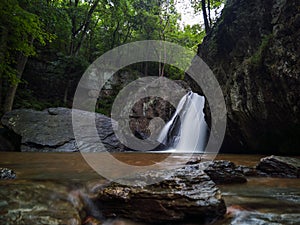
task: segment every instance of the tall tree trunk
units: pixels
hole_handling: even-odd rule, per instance
[[[2,26],[1,27],[1,37],[0,50],[1,48],[0,55],[0,64],[5,64],[5,56],[7,48],[8,35],[8,31],[6,27]],[[3,66],[1,66],[0,69],[0,111],[3,111],[1,110],[2,108],[3,90],[3,80],[4,76],[3,72],[4,72]]]
[[[145,61],[144,64],[144,76],[148,76],[148,61]]]
[[[89,10],[87,15],[85,21],[82,26],[83,30],[81,31],[81,35],[78,41],[78,43],[74,50],[74,55],[77,55],[81,47],[86,35],[88,31],[90,26],[91,18],[98,5],[100,1],[101,0],[95,0],[93,4]]]
[[[0,114],[2,110],[2,105],[3,91],[3,78],[0,74]]]
[[[162,65],[161,72],[160,76],[164,76],[164,72],[167,58],[167,52],[166,45],[164,42],[164,61]]]
[[[7,92],[4,104],[4,113],[9,112],[12,110],[14,100],[16,92],[18,85],[18,83],[14,84],[11,84],[7,91]],[[20,79],[21,79],[22,75],[26,65],[28,58],[28,56],[26,56],[22,53],[20,53],[17,63],[17,78]]]
[[[201,0],[202,11],[203,15],[204,22],[206,34],[208,34],[210,30],[210,27],[208,18],[206,8],[206,3],[205,1],[207,0]]]
[[[209,25],[211,28],[212,24],[211,11],[211,1],[209,0],[207,0],[207,5],[208,13]]]
[[[72,81],[68,80],[65,90],[64,94],[64,98],[63,101],[65,105],[67,105],[68,95],[69,89],[71,82]]]

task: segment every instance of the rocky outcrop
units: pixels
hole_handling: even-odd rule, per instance
[[[228,127],[225,141],[222,150],[232,151],[263,152],[299,153],[300,115],[300,88],[300,81],[299,77],[300,71],[299,59],[300,55],[300,10],[298,0],[254,0],[250,2],[245,0],[229,0],[226,4],[221,17],[198,49],[198,54],[211,68],[222,87],[228,111]],[[201,92],[200,88],[186,76],[189,84],[196,91]]]
[[[35,183],[37,182],[16,181],[8,183],[2,181],[0,184],[0,224],[10,225],[23,224],[30,224],[34,225],[47,224],[64,224],[81,225],[81,216],[83,216],[83,205],[80,200],[79,197],[69,192],[68,188],[65,187],[58,184],[54,184],[50,182],[43,182]]]
[[[6,168],[0,168],[0,180],[8,180],[15,179],[16,177],[16,175],[14,171],[10,169]]]
[[[172,174],[170,171],[158,172],[158,176],[165,179],[158,183],[147,185],[143,181],[147,181],[148,174],[140,175],[141,181],[137,182],[135,186],[123,185],[117,183],[113,183],[104,188],[96,189],[92,190],[91,194],[105,217],[122,217],[134,220],[159,224],[175,223],[180,222],[196,221],[201,224],[223,216],[226,211],[226,207],[222,198],[220,192],[216,186],[206,174],[194,166],[186,166]]]
[[[43,111],[38,111],[27,109],[18,109],[4,115],[1,120],[2,124],[20,136],[21,136],[21,151],[59,152],[71,152],[78,151],[78,148],[75,142],[72,125],[72,120],[71,109],[63,108],[50,108]],[[122,144],[118,140],[114,134],[111,119],[101,114],[95,114],[96,125],[100,139],[107,151],[121,151],[124,149]],[[81,143],[85,145],[80,147],[86,152],[91,152],[104,151],[104,149],[93,149],[93,143],[85,142],[87,143]],[[81,127],[81,133],[89,138],[90,133],[86,131],[86,127]],[[80,112],[83,118],[88,115],[88,112]]]
[[[149,138],[155,141],[164,124],[170,120],[180,100],[186,93],[189,88],[186,82],[177,80],[177,81],[168,82],[162,77],[159,78],[155,77],[146,80],[140,79],[126,91],[127,96],[131,96],[131,99],[126,99],[128,103],[120,112],[119,117],[122,118],[126,118],[125,112],[131,111],[129,115],[130,119],[129,123],[131,132],[139,139],[145,139]],[[157,120],[154,120],[160,117],[161,123]],[[125,107],[129,107],[132,106],[131,110]],[[127,124],[123,125],[127,127]]]
[[[215,160],[217,161],[207,162],[203,162],[199,164],[204,167],[204,172],[217,184],[228,184],[239,183],[243,183],[247,182],[247,180],[243,173],[239,171],[235,164],[229,161],[223,160]]]
[[[258,170],[263,172],[269,176],[276,177],[296,178],[300,178],[300,159],[288,157],[284,157],[276,156],[273,155],[268,157],[262,158],[256,168]]]

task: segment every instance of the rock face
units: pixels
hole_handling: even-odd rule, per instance
[[[155,184],[145,186],[137,183],[137,186],[130,186],[113,183],[103,189],[93,191],[94,198],[98,205],[104,216],[109,217],[113,217],[117,216],[150,223],[163,224],[180,222],[197,221],[197,223],[204,223],[223,216],[226,211],[226,207],[222,198],[220,192],[216,186],[205,173],[199,170],[197,166],[187,166],[178,170],[173,174],[167,172],[163,172],[158,176],[163,176],[165,180]],[[148,176],[141,176],[146,180]]]
[[[300,81],[299,77],[300,71],[300,9],[298,0],[254,0],[250,2],[245,0],[229,0],[226,5],[221,17],[198,49],[198,54],[210,67],[219,81],[224,94],[228,112],[228,127],[223,149],[229,151],[239,151],[243,149],[249,152],[263,152],[299,153],[300,115]],[[195,86],[186,75],[188,82],[196,91],[201,92],[200,88]]]
[[[300,159],[288,157],[272,156],[268,156],[270,157],[262,158],[257,166],[257,170],[261,171],[265,173],[269,176],[276,177],[299,178],[300,178]]]
[[[129,89],[125,90],[127,96],[131,97],[125,101],[129,103],[117,114],[121,118],[126,118],[125,112],[130,112],[129,115],[130,120],[129,123],[131,132],[139,139],[145,139],[149,138],[154,141],[160,132],[164,124],[170,120],[180,100],[186,93],[189,88],[185,81],[180,81],[167,82],[165,78],[161,77],[154,77],[147,80],[137,80]],[[154,120],[159,118],[165,123],[161,123],[157,120]],[[124,127],[128,126],[124,123]],[[125,107],[131,107],[130,109]],[[170,99],[163,99],[168,98]]]
[[[62,224],[67,224],[78,225],[82,224],[80,214],[82,210],[83,206],[77,196],[71,196],[67,188],[59,185],[48,182],[42,182],[38,183],[22,181],[15,181],[12,183],[4,183],[3,180],[0,184],[0,224],[12,225],[21,224],[19,225],[28,224],[38,225],[43,224],[55,225]]]
[[[43,111],[38,111],[27,109],[18,109],[4,115],[1,120],[2,124],[13,131],[21,137],[21,151],[59,152],[69,152],[78,151],[78,148],[75,142],[72,126],[72,120],[71,109],[63,108],[50,108]],[[123,145],[118,140],[114,134],[112,127],[111,119],[101,114],[96,114],[96,125],[98,132],[98,134],[107,151],[123,151]],[[104,149],[95,149],[87,142],[82,147],[84,151],[89,152],[104,151]],[[85,127],[82,127],[82,133],[87,135],[87,139],[89,134],[85,132]],[[87,112],[82,112],[82,116],[84,117]]]
[[[0,180],[6,180],[15,179],[16,177],[16,175],[14,171],[10,169],[6,168],[0,168]]]

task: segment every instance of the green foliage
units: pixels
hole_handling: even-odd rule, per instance
[[[0,2],[0,21],[1,43],[2,51],[0,63],[0,76],[3,78],[8,78],[10,83],[16,83],[20,81],[17,76],[17,72],[15,68],[16,60],[16,55],[21,53],[26,56],[32,56],[36,54],[35,48],[32,41],[36,41],[45,46],[46,41],[51,41],[54,37],[43,29],[43,23],[40,21],[38,16],[32,13],[21,7],[22,0],[20,3],[16,0],[4,0]]]
[[[31,73],[25,70],[27,78],[32,74],[39,81],[33,82],[37,85],[42,83],[57,84],[66,88],[66,94],[70,83],[76,83],[88,65],[101,55],[111,49],[126,43],[145,39],[170,41],[195,50],[204,37],[204,33],[201,25],[187,26],[183,29],[178,25],[180,16],[176,11],[175,0],[163,0],[157,1],[139,0],[13,0],[2,0],[0,4],[0,49],[0,77],[4,82],[4,89],[23,80],[17,74],[17,68],[18,58],[20,54],[30,57],[35,57],[39,63],[44,63],[47,76],[40,72]],[[149,75],[163,75],[173,79],[182,79],[185,73],[172,66],[149,62]],[[24,89],[27,85],[22,85],[20,92],[17,96],[16,107],[26,107],[43,108],[45,103],[37,104],[39,93],[27,94],[31,91]],[[107,99],[101,102],[105,114],[110,113],[106,109],[112,99]],[[145,73],[145,63],[140,63],[136,70]],[[164,73],[160,73],[158,68],[164,68]],[[215,4],[218,1],[211,1]],[[35,67],[30,67],[32,71]],[[50,80],[49,73],[52,76]]]
[[[227,0],[190,0],[190,2],[196,14],[197,13],[202,12],[204,20],[207,19],[208,21],[208,26],[211,28],[220,16],[221,9],[222,9],[226,1]],[[204,3],[205,7],[205,9],[203,9],[203,5],[202,2]],[[205,19],[204,17],[208,16]],[[203,12],[204,10],[205,14]],[[207,14],[206,16],[204,15]]]
[[[166,66],[166,72],[165,72],[167,77],[172,80],[182,80],[184,79],[185,71],[183,71],[177,68],[178,67],[171,66],[167,65],[169,66]]]
[[[105,96],[100,99],[97,103],[97,108],[96,106],[95,112],[100,113],[109,117],[111,116],[111,108],[115,98],[115,95],[111,95],[109,96]]]
[[[199,44],[200,43],[202,42],[204,37],[205,37],[205,32],[202,27],[198,24],[191,26],[189,25],[185,26],[183,30],[180,30],[177,32],[176,39],[173,41],[180,44],[185,47],[189,48],[195,52],[196,52]]]
[[[16,96],[14,107],[17,108],[26,108],[38,110],[43,110],[47,108],[52,107],[64,106],[62,102],[57,100],[53,102],[52,101],[44,100],[36,98],[33,92],[29,90],[24,89],[20,89],[20,90]]]

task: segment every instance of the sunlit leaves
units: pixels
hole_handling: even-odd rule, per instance
[[[13,76],[15,76],[16,72],[14,68],[15,61],[15,56],[20,53],[26,56],[31,56],[36,54],[35,48],[33,44],[35,40],[37,42],[45,46],[46,41],[50,41],[55,37],[51,34],[46,32],[43,28],[43,24],[37,15],[26,10],[27,9],[22,8],[20,3],[24,3],[24,1],[10,0],[4,0],[0,2],[0,19],[1,37],[2,55],[0,71],[0,76],[5,77],[9,77],[9,80],[13,82],[17,82],[17,78]]]

